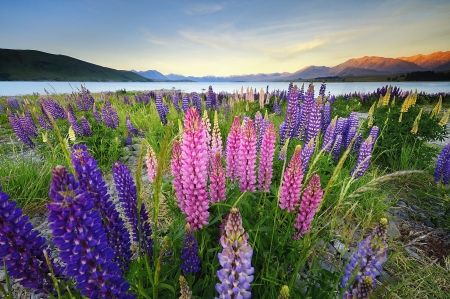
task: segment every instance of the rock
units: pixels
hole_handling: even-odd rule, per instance
[[[407,207],[407,204],[403,201],[399,200],[397,203],[398,206]]]
[[[429,227],[433,227],[431,228],[435,227],[434,223],[432,223],[429,219],[425,219],[423,223],[427,226]]]
[[[335,240],[333,243],[334,248],[341,254],[342,254],[347,251],[347,249],[345,245],[346,244],[344,244],[338,240]]]
[[[388,223],[387,234],[388,238],[392,238],[393,239],[397,238],[401,236],[401,233],[398,227],[398,223],[396,220],[392,219],[390,219]]]
[[[132,147],[134,150],[135,151],[139,152],[141,148],[141,144],[133,144]]]
[[[332,255],[336,255],[337,253],[337,252],[333,245],[329,243],[327,245],[327,249]]]
[[[428,217],[425,215],[426,214],[422,212],[418,214],[420,218],[425,219]]]
[[[405,247],[405,250],[413,257],[419,260],[421,260],[421,258],[415,251],[413,247]]]
[[[345,252],[342,257],[342,260],[346,262],[351,258],[353,254],[350,252]]]
[[[338,272],[338,269],[336,267],[329,263],[325,261],[319,261],[318,264],[318,266],[327,271],[332,272],[330,273]]]

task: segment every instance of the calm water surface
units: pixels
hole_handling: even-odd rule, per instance
[[[264,89],[269,85],[269,91],[278,89],[283,90],[288,88],[288,82],[44,82],[0,81],[0,96],[13,96],[30,94],[34,93],[45,94],[44,88],[50,93],[70,93],[79,89],[82,84],[92,92],[101,92],[114,91],[124,89],[128,91],[143,91],[148,90],[175,89],[187,92],[201,92],[212,85],[214,91],[218,92],[222,91],[231,92],[238,90],[243,86],[244,90],[248,87],[252,87],[257,90]],[[399,87],[404,91],[414,90],[416,89],[420,92],[432,93],[445,92],[450,92],[450,82],[400,82],[396,83],[392,82],[349,82],[347,83],[327,83],[326,93],[330,93],[336,95],[353,92],[371,92],[380,87],[392,84]],[[315,82],[317,91],[322,82]],[[302,85],[299,82],[293,84]]]

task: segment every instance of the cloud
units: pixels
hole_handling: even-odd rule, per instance
[[[170,39],[162,37],[159,37],[155,35],[149,30],[146,28],[140,28],[141,31],[144,37],[144,40],[151,43],[162,46],[174,46],[179,45],[181,44],[174,39]]]
[[[188,15],[204,15],[214,13],[221,10],[223,8],[222,5],[218,4],[208,4],[210,5],[202,4],[196,4],[198,5],[194,5],[186,9],[185,12]]]

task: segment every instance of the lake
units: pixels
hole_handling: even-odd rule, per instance
[[[34,93],[45,94],[44,88],[50,93],[70,93],[74,90],[79,90],[81,83],[92,92],[99,92],[114,91],[123,89],[131,91],[157,90],[174,88],[186,92],[201,92],[208,89],[209,85],[212,85],[214,92],[226,91],[231,93],[235,90],[240,90],[243,85],[245,90],[248,86],[258,90],[265,89],[269,84],[269,92],[275,89],[284,90],[288,88],[288,82],[83,82],[37,82],[7,81],[0,81],[0,96],[16,96],[30,94]],[[400,87],[404,91],[414,90],[416,89],[420,92],[432,93],[445,92],[450,92],[450,82],[361,82],[331,83],[327,82],[327,86],[326,93],[330,92],[332,95],[336,95],[353,92],[371,92],[382,86],[393,85]],[[317,92],[322,82],[315,82]],[[295,82],[293,83],[299,85],[303,83]]]

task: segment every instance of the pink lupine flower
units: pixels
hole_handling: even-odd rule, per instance
[[[196,108],[190,107],[185,115],[185,121],[182,145],[181,148],[181,164],[180,175],[182,187],[182,191],[184,195],[185,212],[187,216],[186,220],[190,225],[193,230],[201,229],[204,225],[208,224],[207,219],[209,215],[208,209],[209,205],[207,190],[208,149],[207,148],[205,128]]]
[[[174,188],[178,204],[183,214],[187,214],[185,212],[185,205],[181,179],[181,143],[177,140],[175,140],[173,145],[172,156],[171,162],[172,174],[174,178],[172,183]]]
[[[311,227],[311,223],[313,219],[317,209],[321,203],[323,195],[323,191],[321,188],[320,178],[318,174],[314,174],[311,179],[303,195],[296,221],[294,225],[300,232],[296,235],[296,238],[307,233]]]
[[[221,154],[219,152],[215,152],[214,161],[212,166],[212,170],[210,176],[210,198],[212,203],[223,201],[225,200],[225,176],[222,164],[221,158]]]
[[[274,124],[269,124],[264,134],[261,147],[259,165],[258,173],[258,177],[259,189],[265,192],[269,192],[270,188],[273,170],[273,160],[275,148],[275,144],[276,138]]]
[[[280,201],[279,205],[281,209],[287,209],[288,212],[293,212],[296,208],[300,199],[300,195],[301,191],[303,176],[302,168],[301,155],[302,149],[300,145],[297,145],[293,155],[288,166],[285,171],[280,194]]]
[[[214,120],[212,133],[211,148],[212,157],[211,158],[212,163],[212,167],[215,159],[215,152],[219,152],[221,156],[223,151],[222,138],[218,122],[218,118],[217,111],[215,111],[214,114]]]
[[[228,137],[226,147],[226,177],[230,178],[234,182],[238,180],[239,151],[241,139],[241,127],[239,117],[235,115]]]
[[[255,192],[256,175],[255,171],[256,163],[256,143],[257,143],[253,120],[249,119],[246,123],[243,131],[241,135],[241,141],[239,151],[239,166],[240,188],[241,192],[250,191]]]
[[[211,124],[208,115],[207,111],[205,110],[202,117],[201,121],[204,127],[204,132],[206,137],[206,141],[208,157],[208,161],[212,160],[211,143],[212,138],[211,133]]]
[[[146,156],[146,163],[148,176],[150,183],[153,183],[156,176],[157,169],[158,165],[158,163],[155,152],[151,146],[148,146]]]

